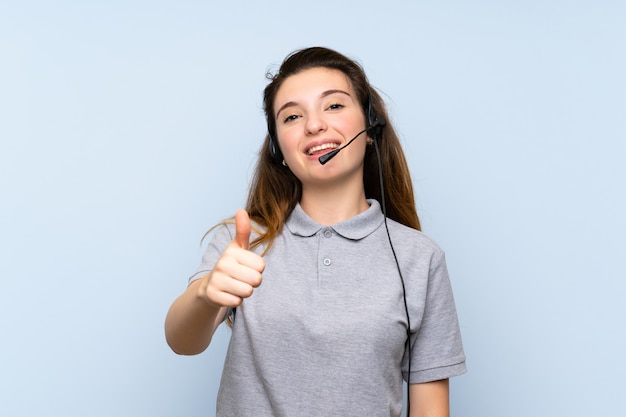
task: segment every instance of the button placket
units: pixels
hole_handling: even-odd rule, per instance
[[[332,263],[332,259],[328,256],[324,256],[322,260],[322,264],[327,267],[331,265]],[[322,233],[323,236],[327,239],[331,238],[333,235],[333,231],[327,228]]]

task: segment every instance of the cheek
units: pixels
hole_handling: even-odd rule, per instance
[[[278,134],[278,139],[279,145],[285,159],[290,158],[293,153],[297,151],[298,141],[295,135],[288,130],[284,130]]]

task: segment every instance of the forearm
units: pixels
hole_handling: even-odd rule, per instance
[[[409,389],[410,401],[410,417],[450,417],[449,404],[449,379],[442,380],[418,384],[412,384]]]
[[[165,333],[167,342],[171,349],[178,354],[191,355],[200,353],[208,347],[214,333],[221,321],[226,311],[226,307],[214,306],[200,297],[200,287],[202,278],[191,283],[183,294],[175,300],[167,314],[165,322]]]

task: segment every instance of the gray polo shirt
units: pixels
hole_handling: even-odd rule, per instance
[[[401,282],[388,239],[378,201],[368,200],[370,208],[357,216],[332,226],[323,226],[313,220],[297,205],[265,258],[266,265],[261,286],[237,308],[217,401],[217,416],[257,417],[266,416],[400,416],[402,407],[402,381],[407,378],[408,352],[405,348],[407,322]],[[410,316],[412,357],[410,382],[417,383],[448,378],[465,372],[465,359],[451,287],[442,250],[425,234],[388,219],[389,230],[405,282]],[[209,245],[194,280],[210,270],[233,237],[233,226],[225,226],[218,229]]]

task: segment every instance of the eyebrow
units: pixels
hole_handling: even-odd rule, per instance
[[[327,90],[320,94],[320,98],[323,98],[333,94],[337,94],[337,93],[346,95],[350,97],[349,93],[343,90],[339,89],[330,89],[332,90]],[[279,108],[275,115],[275,118],[278,118],[278,116],[284,109],[295,106],[299,103],[293,101],[289,101],[283,105]]]

